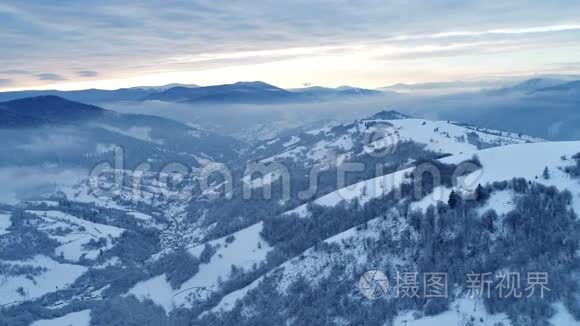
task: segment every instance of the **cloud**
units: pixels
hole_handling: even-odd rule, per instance
[[[11,75],[28,75],[32,74],[30,71],[18,69],[9,69],[7,70],[2,70],[1,69],[0,74]]]
[[[54,73],[39,73],[41,74],[37,74],[36,76],[38,80],[49,81],[62,81],[66,80],[66,78],[58,74]]]
[[[99,73],[96,71],[86,70],[82,70],[84,71],[80,71],[76,72],[78,76],[83,77],[94,77],[98,76]]]
[[[559,68],[560,71],[580,71],[580,62],[565,62],[563,63],[552,63],[547,66],[549,66],[555,68]],[[580,76],[577,78],[580,79]]]
[[[6,186],[0,187],[0,202],[15,204],[20,200],[29,200],[36,196],[40,196],[55,192],[60,187],[70,186],[80,183],[88,173],[87,171],[76,169],[43,166],[41,167],[4,167],[0,168],[0,183]]]
[[[31,142],[23,145],[21,147],[29,151],[42,152],[52,152],[63,151],[68,149],[80,147],[80,140],[74,135],[68,135],[65,133],[61,134],[54,134],[47,137],[37,137],[32,139]]]
[[[255,65],[266,63],[307,59],[313,56],[335,56],[348,55],[355,47],[367,47],[373,50],[384,45],[403,47],[416,46],[425,40],[442,46],[458,39],[468,39],[472,42],[484,40],[509,39],[514,43],[513,53],[517,52],[517,45],[524,37],[530,46],[527,51],[541,51],[546,49],[545,39],[549,38],[551,49],[560,51],[563,60],[573,60],[572,46],[580,47],[580,2],[573,0],[559,0],[539,2],[530,5],[529,0],[507,0],[499,2],[483,0],[460,1],[454,0],[428,1],[420,0],[369,0],[363,5],[350,1],[298,0],[273,6],[266,0],[247,1],[235,0],[220,3],[189,1],[120,3],[112,0],[86,1],[81,5],[55,5],[50,2],[28,2],[13,0],[5,0],[0,7],[0,15],[3,19],[0,35],[3,65],[36,72],[49,70],[62,74],[69,71],[77,71],[78,67],[98,67],[99,75],[107,75],[107,79],[135,76],[162,71],[187,71],[192,78],[201,70]],[[386,66],[387,54],[379,61],[367,63],[378,69]],[[546,64],[529,55],[528,63],[540,66]],[[469,64],[485,68],[489,63],[488,59]],[[334,78],[349,78],[330,71]],[[381,73],[386,76],[391,74],[385,69]],[[77,72],[78,77],[98,77],[82,75]],[[477,53],[483,46],[472,50]]]
[[[569,25],[557,25],[539,26],[520,28],[506,28],[486,30],[456,31],[443,32],[431,34],[407,35],[396,36],[391,40],[404,40],[448,38],[452,37],[473,36],[498,35],[517,35],[526,34],[547,33],[554,32],[575,31],[580,30],[580,24],[573,24]]]
[[[13,80],[9,79],[0,79],[0,86],[4,86],[13,84],[14,82]]]

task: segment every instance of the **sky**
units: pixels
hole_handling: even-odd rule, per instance
[[[3,0],[0,4],[0,90],[114,88],[175,83],[206,85],[259,80],[283,87],[300,87],[310,85],[335,86],[348,85],[375,88],[401,83],[488,79],[519,75],[564,74],[580,74],[580,0],[533,1],[529,0],[358,0],[318,0],[270,1],[264,0],[166,1],[77,1],[47,0],[29,1]]]

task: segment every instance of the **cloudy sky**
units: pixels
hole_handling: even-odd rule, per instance
[[[572,74],[580,72],[580,2],[576,0],[533,1],[529,0],[372,0],[346,1],[314,0],[272,1],[261,0],[173,1],[77,1],[41,0],[35,1],[5,0],[0,3],[0,89],[46,89],[115,88],[140,85],[159,85],[176,82],[206,85],[248,80],[261,80],[285,87],[298,87],[311,84],[334,86],[347,84],[366,87],[379,87],[401,82],[405,83],[495,78],[516,75],[551,74]]]

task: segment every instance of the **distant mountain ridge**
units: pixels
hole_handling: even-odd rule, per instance
[[[94,119],[102,116],[107,111],[99,107],[67,100],[57,96],[49,95],[45,96],[41,96],[21,99],[0,103],[0,116],[10,118],[12,127],[17,127],[25,125],[35,125],[43,123],[64,123]]]
[[[499,95],[503,95],[519,93],[532,93],[541,89],[549,88],[558,85],[565,84],[566,80],[562,79],[552,78],[546,77],[548,78],[534,78],[523,81],[511,86],[489,91],[490,94]]]
[[[544,92],[562,92],[571,91],[580,92],[580,80],[576,80],[578,81],[574,81],[565,83],[558,84],[550,87],[541,88],[536,90],[537,93]]]
[[[77,101],[87,103],[101,103],[121,101],[133,101],[140,100],[151,94],[164,91],[173,87],[187,87],[191,88],[198,87],[197,85],[171,84],[161,86],[143,86],[127,88],[123,88],[114,90],[91,89],[67,91],[51,90],[33,90],[6,92],[0,92],[0,101],[8,101],[25,98],[39,96],[50,96],[48,95],[58,96],[73,101]]]
[[[348,86],[341,86],[336,88],[332,88],[317,86],[311,86],[313,87],[300,88],[291,90],[292,92],[305,95],[306,96],[310,95],[313,96],[368,96],[381,95],[385,93],[385,92],[377,90],[360,88]]]
[[[502,83],[497,80],[478,80],[474,81],[452,81],[432,82],[405,84],[407,83],[401,83],[379,88],[381,91],[391,91],[400,93],[404,93],[428,95],[443,95],[460,93],[481,91],[481,90],[497,88],[499,86],[507,84],[507,82]]]
[[[0,93],[0,101],[7,101],[30,97],[51,95],[85,103],[98,104],[113,102],[132,101],[158,101],[188,103],[265,103],[312,101],[323,100],[340,97],[360,97],[385,95],[383,91],[346,86],[334,88],[318,87],[320,86],[288,90],[260,81],[252,81],[250,82],[240,82],[229,84],[206,86],[175,84],[170,84],[162,86],[151,86],[124,88],[113,90],[92,89],[69,91],[47,90],[40,90],[5,92]]]
[[[156,100],[172,102],[215,102],[256,103],[284,102],[321,100],[338,97],[352,97],[384,95],[385,93],[380,91],[347,86],[343,86],[336,88],[328,88],[318,86],[288,90],[281,88],[259,81],[253,82],[239,82],[232,84],[228,84],[195,88],[177,87],[169,89],[165,91],[148,96],[143,100]]]
[[[390,91],[420,95],[445,95],[480,92],[498,95],[519,92],[521,93],[530,92],[571,82],[580,79],[579,75],[542,75],[537,77],[523,76],[516,76],[498,79],[470,80],[445,81],[418,83],[399,83],[377,89],[384,91]]]
[[[180,87],[176,87],[154,94],[147,96],[142,100],[157,100],[173,102],[226,102],[230,101],[237,102],[257,102],[268,101],[289,100],[294,97],[294,94],[284,89],[273,86],[263,82],[238,82],[233,84],[220,85],[194,88]]]

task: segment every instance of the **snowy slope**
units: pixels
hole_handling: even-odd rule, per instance
[[[158,305],[164,308],[166,312],[173,310],[174,306],[173,301],[174,291],[169,283],[167,282],[165,274],[163,274],[137,284],[125,295],[133,295],[140,299],[150,299]]]
[[[42,272],[32,277],[29,277],[25,275],[11,276],[4,275],[0,276],[0,305],[16,304],[24,301],[36,299],[48,293],[54,292],[68,287],[80,276],[88,270],[86,267],[76,265],[59,263],[46,256],[35,256],[34,258],[23,261],[4,261],[3,263],[11,265],[18,265],[33,268],[41,268]]]
[[[10,214],[0,213],[0,236],[9,232],[7,230],[11,225],[12,224],[10,219],[11,215]]]
[[[580,151],[580,142],[545,142],[541,143],[527,143],[492,148],[455,155],[441,159],[442,162],[458,164],[477,155],[484,168],[464,178],[463,186],[468,190],[474,190],[477,185],[497,181],[511,180],[513,178],[524,178],[545,184],[555,186],[562,190],[567,189],[580,195],[580,185],[561,170],[572,162],[563,161],[561,157],[570,157]],[[313,201],[313,203],[324,206],[334,206],[343,201],[351,201],[357,198],[362,205],[369,200],[384,195],[402,183],[410,180],[405,176],[414,169],[412,167],[397,172],[361,182],[328,194]],[[425,208],[439,200],[446,200],[452,190],[447,188],[440,188],[435,191],[433,196],[428,196],[418,203],[414,204],[415,208]],[[303,205],[285,213],[307,216],[308,212],[307,205]],[[542,179],[541,174],[546,166],[552,173],[552,177],[547,180]],[[575,201],[575,209],[580,212],[580,199]],[[503,200],[509,202],[509,198]]]
[[[515,145],[488,149],[476,152],[476,154],[484,168],[465,177],[462,183],[467,189],[473,190],[479,184],[484,184],[499,181],[509,180],[513,178],[523,178],[549,186],[554,186],[561,190],[569,190],[573,195],[573,207],[575,211],[580,212],[580,183],[562,170],[573,163],[563,158],[572,156],[580,151],[580,142],[575,140],[570,142],[551,142]],[[448,198],[451,189],[444,188],[435,192],[440,194],[436,197],[428,196],[415,206],[424,208],[436,201]],[[464,154],[442,159],[441,162],[452,163],[458,163],[471,157]],[[550,179],[542,179],[542,172],[547,167],[550,172]]]
[[[77,312],[71,313],[61,317],[48,320],[40,320],[35,322],[30,325],[32,326],[89,326],[91,319],[90,315],[91,311],[89,310],[84,310]]]
[[[436,152],[457,154],[457,153],[473,151],[481,148],[477,143],[468,141],[470,137],[477,139],[486,146],[504,146],[510,144],[515,144],[529,142],[536,142],[543,141],[540,139],[516,134],[466,126],[444,121],[434,121],[408,118],[410,119],[387,120],[393,124],[395,130],[398,131],[401,140],[412,140],[421,143],[427,144],[427,147]]]
[[[37,226],[39,230],[45,231],[52,238],[58,241],[61,245],[56,248],[55,254],[69,261],[78,261],[82,258],[91,259],[96,259],[101,249],[104,250],[112,248],[112,241],[116,238],[120,237],[125,230],[112,226],[95,223],[58,211],[36,211],[30,210],[26,212],[37,215],[43,222]],[[88,249],[84,248],[91,240],[96,241],[104,237],[107,241],[106,245],[99,249]],[[61,234],[54,232],[58,229],[67,229],[71,229],[71,233]]]
[[[241,299],[263,282],[266,276],[277,275],[276,290],[281,295],[286,294],[289,286],[300,277],[305,277],[309,282],[310,286],[315,287],[319,281],[329,276],[331,271],[329,266],[340,266],[345,269],[344,274],[349,275],[358,275],[356,270],[357,266],[363,266],[367,261],[368,250],[365,246],[364,238],[377,239],[385,235],[394,240],[400,239],[401,232],[407,225],[393,220],[387,221],[382,218],[377,218],[368,222],[368,228],[363,232],[355,228],[350,229],[324,240],[325,243],[337,245],[340,250],[335,250],[331,252],[322,251],[311,248],[294,258],[283,263],[273,271],[257,279],[247,286],[231,293],[222,298],[219,304],[212,309],[213,312],[221,313],[229,311],[235,306],[236,301]],[[394,267],[402,268],[409,265],[401,259],[404,253],[387,252],[380,258]],[[243,307],[250,312],[252,307]]]
[[[484,326],[494,326],[500,323],[506,326],[512,325],[508,317],[504,314],[491,315],[486,312],[481,302],[467,299],[461,299],[454,302],[450,310],[434,316],[429,316],[418,318],[414,317],[413,312],[404,313],[398,316],[394,321],[394,326],[421,326],[444,325],[461,325]]]
[[[229,236],[211,241],[208,244],[217,249],[208,263],[202,263],[199,267],[199,272],[183,284],[178,290],[173,290],[163,274],[137,284],[126,294],[143,299],[147,298],[152,300],[161,306],[168,312],[178,307],[191,307],[195,300],[201,299],[208,294],[199,290],[215,291],[219,289],[219,281],[228,281],[233,266],[248,271],[263,262],[271,248],[261,237],[262,222],[244,229]],[[188,251],[195,257],[200,256],[206,244],[194,247]]]
[[[485,311],[483,305],[479,302],[475,302],[472,300],[462,299],[456,301],[452,306],[450,310],[434,316],[415,318],[412,312],[405,313],[397,317],[394,321],[394,326],[422,326],[445,325],[462,325],[485,326],[494,326],[503,324],[505,326],[518,326],[517,324],[513,324],[505,314],[491,315]],[[578,323],[562,303],[558,303],[552,306],[556,311],[555,315],[549,320],[552,325],[561,326],[568,326],[577,325]]]
[[[349,203],[357,198],[362,205],[370,200],[381,196],[391,191],[404,182],[409,181],[408,173],[413,171],[412,167],[389,174],[354,184],[323,196],[312,201],[314,204],[331,207],[335,206],[344,201]],[[304,204],[283,214],[285,215],[296,214],[302,217],[308,216],[308,204]]]
[[[480,150],[475,153],[482,164],[483,168],[465,177],[465,189],[473,191],[478,184],[522,178],[550,186],[555,186],[560,190],[569,190],[573,196],[571,207],[580,212],[580,181],[569,176],[562,170],[573,162],[568,158],[580,152],[580,141],[575,142],[558,142],[517,144]],[[313,285],[328,274],[328,265],[340,265],[348,270],[354,266],[364,266],[368,252],[363,239],[385,237],[395,241],[409,225],[403,220],[392,223],[398,212],[386,212],[391,218],[387,219],[379,218],[369,221],[367,227],[362,231],[357,227],[350,229],[326,239],[325,242],[338,244],[341,250],[331,253],[321,253],[311,248],[295,258],[282,264],[275,272],[281,275],[278,281],[278,291],[283,295],[288,284],[302,275]],[[477,321],[474,325],[495,325],[498,321],[510,326],[505,315],[488,315],[481,305],[475,306],[472,300],[457,300],[451,310],[435,316],[416,319],[412,312],[400,314],[395,321],[395,325],[411,325],[415,326],[438,325],[462,325],[461,323],[474,317]],[[413,169],[409,168],[392,174],[361,182],[351,187],[331,193],[313,202],[325,206],[334,206],[345,200],[352,200],[356,198],[362,203],[387,193],[403,182],[408,181],[404,175]],[[511,191],[495,191],[483,207],[479,208],[480,214],[493,207],[501,216],[515,206]],[[226,295],[212,311],[217,312],[230,311],[238,300],[243,298],[263,281],[263,276],[246,287]],[[451,189],[436,189],[437,196],[430,195],[413,204],[412,209],[424,208],[441,200],[446,201]],[[557,313],[553,318],[555,325],[575,325],[573,318],[562,305],[557,305]],[[388,266],[406,266],[402,259],[404,252],[385,253],[383,258],[389,261]],[[471,158],[474,153],[446,157],[441,160],[446,163],[458,163]],[[304,205],[287,213],[296,213],[301,216],[308,216],[308,207]],[[549,179],[544,179],[540,176],[546,166],[551,174]],[[560,324],[556,320],[566,321]]]
[[[379,150],[388,146],[395,151],[398,144],[407,141],[411,141],[425,145],[427,150],[443,154],[454,154],[472,152],[483,148],[530,142],[541,142],[541,139],[510,133],[463,125],[446,121],[435,121],[399,116],[395,119],[379,119],[380,115],[374,117],[332,127],[308,131],[300,134],[289,135],[264,142],[250,154],[263,162],[269,162],[290,159],[313,165],[343,156],[342,159],[355,157],[374,149]]]

